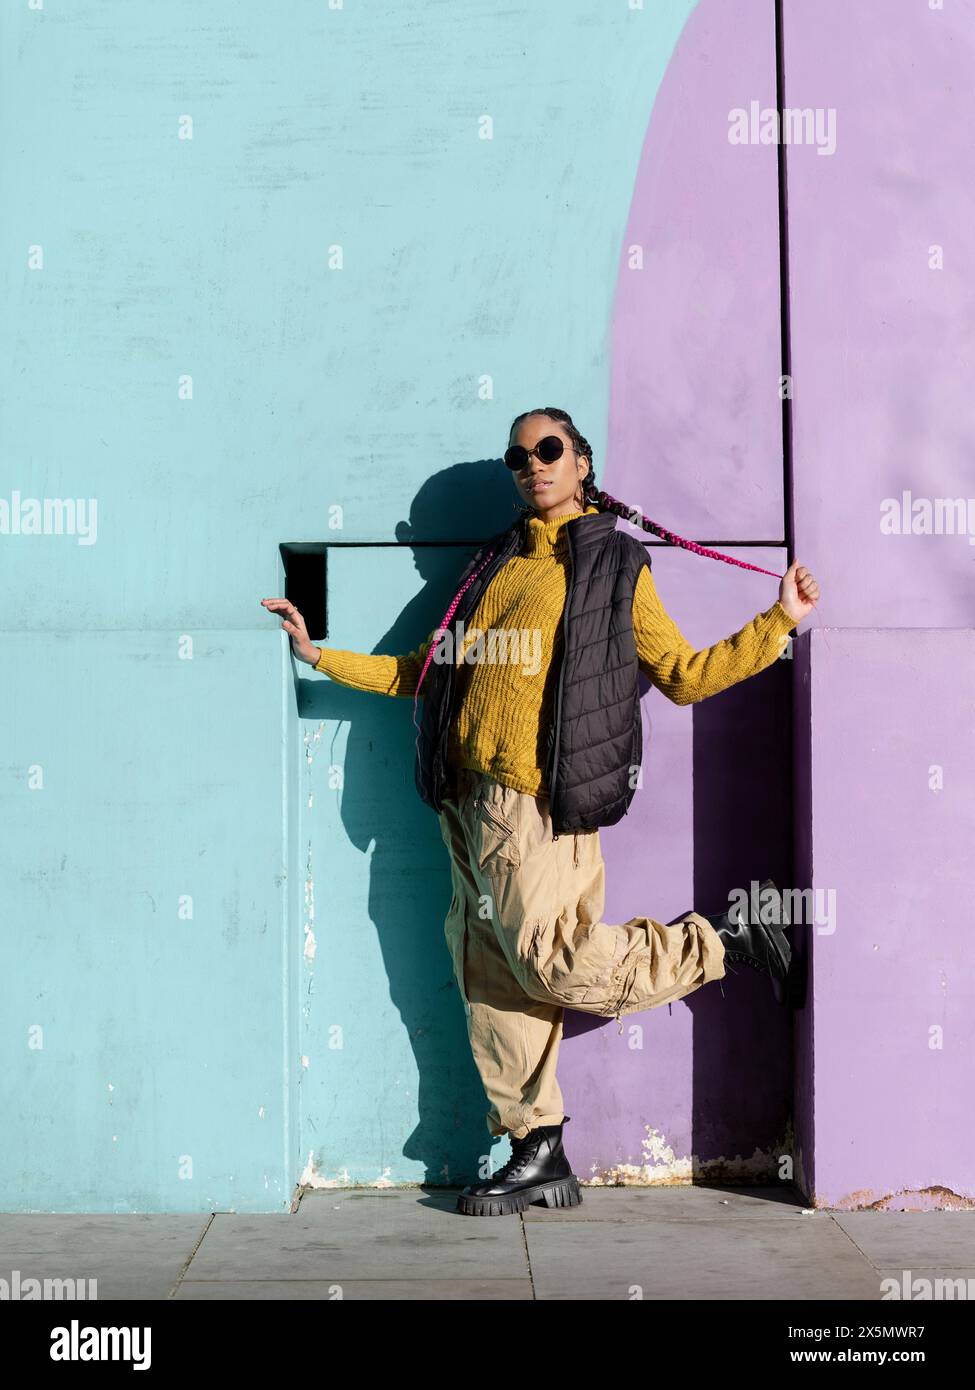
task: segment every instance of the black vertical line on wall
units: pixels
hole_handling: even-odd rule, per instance
[[[788,392],[782,400],[783,522],[787,570],[795,556],[792,375],[791,306],[787,147],[783,138],[786,96],[783,15],[785,0],[774,0],[776,99],[779,127],[777,147],[777,176],[779,249],[781,374],[788,379]],[[783,763],[781,791],[784,815],[791,820],[791,832],[787,841],[786,886],[794,885],[798,861],[796,831],[797,815],[805,825],[811,824],[811,805],[800,811],[796,808],[797,774],[794,757],[787,757]],[[784,713],[791,743],[795,737],[795,659],[788,662],[787,688],[789,692]],[[791,946],[797,950],[794,938]],[[794,992],[791,1002],[797,1002]]]
[[[788,379],[788,391],[792,391],[792,362],[790,299],[787,148],[783,138],[785,97],[785,62],[783,32],[783,12],[785,0],[774,0],[775,32],[776,95],[779,125],[777,149],[778,219],[779,248],[781,376]],[[784,533],[788,565],[793,562],[795,540],[793,494],[793,423],[791,394],[782,399],[782,439],[783,461]]]

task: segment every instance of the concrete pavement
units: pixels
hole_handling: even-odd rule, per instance
[[[97,1279],[97,1298],[261,1300],[311,1299],[474,1300],[648,1299],[881,1300],[883,1277],[970,1279],[969,1297],[975,1297],[975,1215],[971,1212],[807,1212],[795,1191],[781,1188],[588,1188],[579,1208],[554,1210],[534,1206],[520,1216],[473,1218],[454,1213],[456,1189],[423,1188],[315,1190],[304,1195],[294,1214],[0,1215],[0,1279]]]

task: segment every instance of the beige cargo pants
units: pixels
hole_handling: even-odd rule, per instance
[[[553,836],[547,797],[523,794],[479,772],[454,770],[455,784],[439,815],[442,834],[450,854],[453,894],[444,929],[464,1007],[471,1048],[489,1104],[486,1123],[490,1134],[523,1137],[531,1128],[563,1121],[563,1097],[555,1074],[565,1006],[609,1018],[651,1009],[680,998],[725,975],[723,943],[707,919],[691,911],[667,925],[648,917],[636,917],[619,926],[604,923],[604,868],[598,831]]]

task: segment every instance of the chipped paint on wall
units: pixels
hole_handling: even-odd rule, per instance
[[[813,1204],[816,1208],[834,1211],[858,1211],[863,1210],[886,1211],[956,1211],[975,1210],[975,1197],[961,1195],[946,1187],[935,1185],[914,1189],[907,1188],[879,1197],[866,1190],[855,1191],[845,1195],[831,1205],[826,1199],[813,1196]]]
[[[313,929],[315,914],[315,886],[312,861],[313,857],[312,842],[310,838],[307,843],[306,864],[306,877],[304,883],[304,901],[305,921],[303,925],[305,940],[303,952],[304,958],[309,965],[314,961],[315,954],[317,947]]]
[[[414,1185],[393,1182],[390,1177],[390,1167],[384,1167],[382,1175],[372,1181],[350,1181],[348,1168],[343,1168],[338,1177],[328,1178],[322,1175],[315,1163],[313,1150],[309,1150],[305,1166],[300,1179],[300,1189],[337,1189],[354,1187],[358,1188],[383,1189]]]
[[[642,1163],[619,1163],[601,1171],[596,1164],[591,1166],[589,1178],[581,1179],[584,1186],[655,1186],[692,1185],[696,1182],[727,1182],[742,1185],[780,1181],[778,1167],[782,1155],[791,1153],[791,1126],[787,1128],[785,1140],[769,1149],[756,1148],[751,1155],[702,1159],[692,1154],[678,1156],[660,1131],[648,1124],[641,1142]]]
[[[312,734],[306,730],[303,736],[303,740],[305,747],[305,759],[308,766],[312,764],[320,742],[325,723],[325,720],[320,720],[317,728]]]

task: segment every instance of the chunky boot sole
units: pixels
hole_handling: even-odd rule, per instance
[[[457,1212],[477,1216],[488,1216],[514,1214],[524,1210],[533,1203],[541,1203],[550,1208],[579,1206],[582,1202],[582,1194],[577,1177],[553,1180],[514,1191],[510,1193],[482,1196],[459,1194],[457,1201]]]

